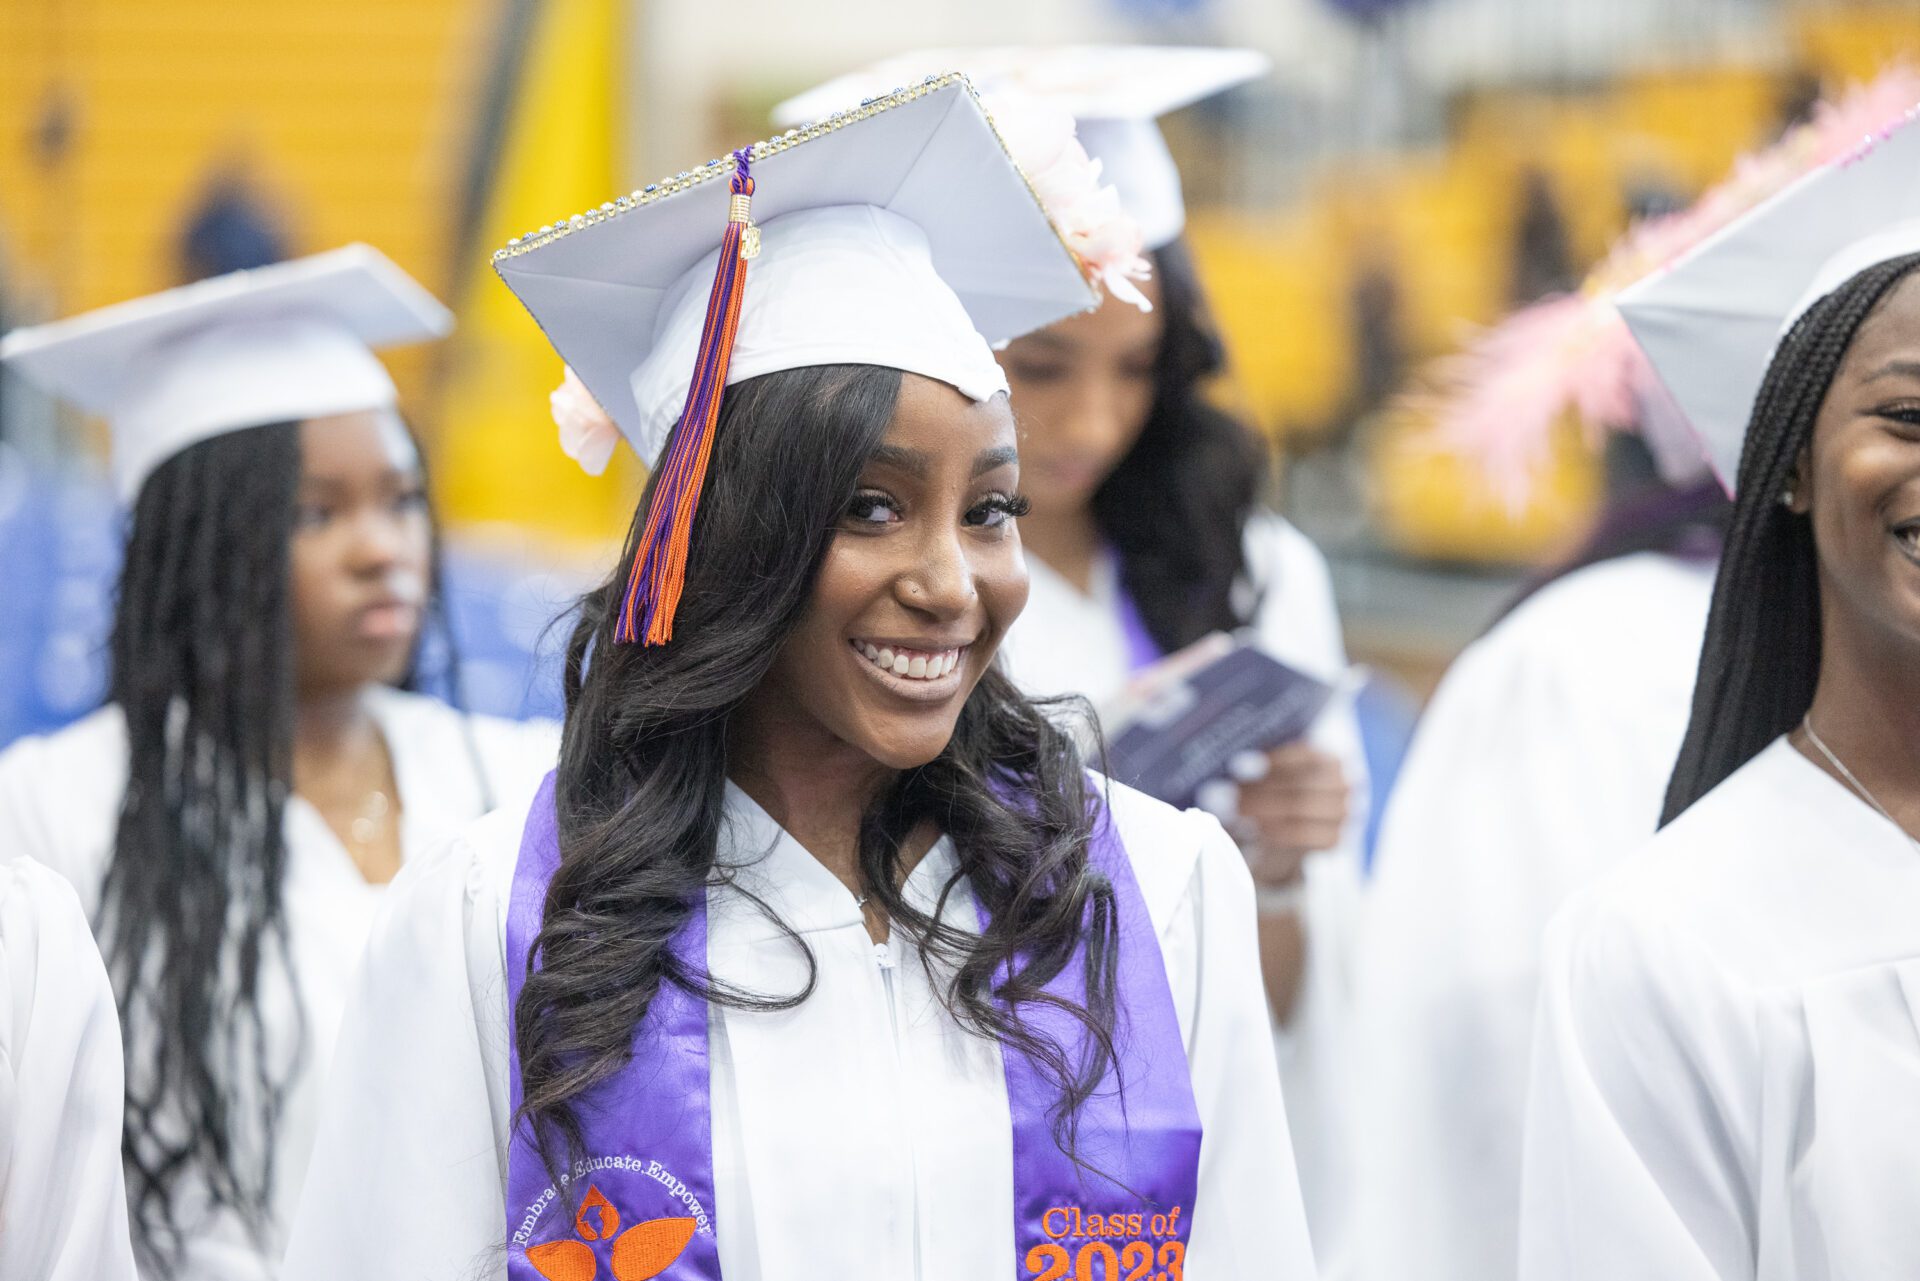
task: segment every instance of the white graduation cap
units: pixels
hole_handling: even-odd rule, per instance
[[[776,137],[517,239],[495,255],[495,268],[636,452],[655,467],[654,498],[620,633],[622,639],[668,639],[690,525],[723,387],[760,375],[839,362],[887,366],[945,382],[978,401],[1007,388],[990,346],[1097,305],[1099,295],[962,76],[948,73]]]
[[[317,255],[204,280],[43,325],[13,330],[0,340],[0,359],[46,391],[109,422],[117,490],[130,502],[154,468],[193,444],[232,430],[393,406],[396,388],[372,349],[422,342],[445,335],[452,327],[452,313],[390,260],[370,246],[355,244]]]
[[[1185,209],[1179,173],[1156,121],[1159,117],[1270,73],[1271,61],[1266,55],[1249,49],[1163,46],[1033,46],[928,50],[897,56],[838,78],[779,104],[774,110],[775,123],[784,125],[858,103],[936,70],[961,68],[990,101],[1001,94],[1032,95],[1065,110],[1079,123],[1078,138],[1090,156],[1102,164],[1101,180],[1117,188],[1124,206],[1140,225],[1146,249],[1158,249],[1174,241],[1185,227]]]
[[[1920,250],[1920,114],[1913,113],[1853,154],[1812,172],[1715,233],[1672,264],[1621,292],[1616,305],[1691,427],[1702,437],[1723,486],[1733,491],[1749,419],[1779,340],[1814,303],[1872,264]]]
[[[750,263],[726,380],[729,385],[764,373],[834,363],[883,364],[943,381],[980,400],[1006,388],[990,346],[1097,305],[1098,296],[1020,172],[963,77],[948,76],[746,148],[754,187],[750,212],[761,246]],[[495,268],[644,462],[653,463],[687,400],[731,197],[732,160],[715,160],[509,243],[495,255]]]

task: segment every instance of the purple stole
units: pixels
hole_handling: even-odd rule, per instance
[[[1049,1113],[1057,1093],[1025,1055],[1003,1049],[1013,1134],[1014,1278],[1037,1281],[1180,1277],[1194,1212],[1202,1131],[1159,943],[1125,849],[1103,808],[1089,856],[1114,885],[1118,919],[1117,1008],[1122,1090],[1111,1075],[1078,1112],[1078,1151],[1099,1174],[1079,1168],[1054,1142]],[[510,1281],[645,1281],[720,1281],[713,1168],[707,1005],[663,983],[635,1037],[632,1062],[596,1089],[581,1110],[589,1156],[575,1166],[577,1212],[569,1219],[523,1123],[514,1127],[508,1159],[505,1223]],[[523,835],[506,922],[509,1012],[525,983],[528,946],[537,936],[546,890],[559,861],[553,778],[550,774],[534,801]],[[670,946],[697,972],[705,972],[706,906],[703,895]],[[1029,1006],[1028,1024],[1057,1038],[1075,1062],[1085,1038],[1074,1021],[1053,1008]],[[1077,1001],[1084,999],[1084,957],[1078,953],[1046,989]],[[511,1105],[517,1114],[523,1095],[518,1056],[510,1053]]]

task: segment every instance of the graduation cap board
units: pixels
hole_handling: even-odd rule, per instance
[[[496,270],[639,456],[656,465],[653,493],[617,636],[665,644],[682,582],[689,533],[725,386],[759,375],[826,364],[857,363],[892,367],[944,381],[978,401],[1006,389],[990,346],[1098,305],[1097,292],[962,75],[947,73],[833,115],[518,238],[495,255]]]
[[[781,368],[834,362],[830,348],[888,347],[888,331],[912,322],[911,307],[937,288],[884,299],[856,298],[826,279],[789,280],[778,291],[759,287],[784,248],[776,221],[790,214],[829,208],[883,209],[886,233],[901,236],[900,255],[912,256],[916,230],[938,281],[959,300],[968,323],[986,343],[999,342],[1096,305],[1098,298],[961,75],[945,75],[745,148],[753,176],[752,217],[761,232],[761,257],[749,272],[729,382]],[[495,255],[496,270],[645,461],[656,456],[672,421],[646,421],[630,382],[678,319],[662,312],[705,277],[729,214],[731,162],[716,160],[517,240]],[[775,315],[797,309],[812,316],[805,327],[823,349],[817,360],[790,349],[803,335],[760,332]],[[885,306],[885,317],[858,314],[852,304]]]
[[[436,339],[452,329],[452,313],[389,259],[368,245],[353,244],[330,252],[201,281],[48,324],[14,330],[0,340],[0,359],[42,389],[110,423],[116,487],[128,502],[155,468],[187,447],[225,432],[276,422],[297,421],[395,405],[394,383],[372,350]]]
[[[960,67],[989,99],[1005,94],[1035,97],[1071,114],[1078,123],[1080,143],[1102,166],[1102,180],[1117,187],[1123,204],[1140,225],[1146,247],[1157,250],[1176,239],[1186,224],[1180,176],[1155,120],[1174,111],[1270,73],[1272,63],[1266,55],[1249,49],[1163,46],[1020,46],[918,51],[901,55],[837,78],[777,105],[775,123],[783,125],[853,104],[938,69]]]
[[[1920,114],[1916,112],[1842,161],[1816,170],[1707,239],[1671,265],[1621,292],[1617,306],[1664,384],[1708,450],[1715,471],[1729,493],[1734,489],[1745,435],[1758,393],[1780,338],[1809,307],[1869,265],[1920,250]]]

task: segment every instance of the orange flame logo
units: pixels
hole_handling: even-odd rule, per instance
[[[590,1186],[573,1223],[578,1240],[560,1240],[527,1248],[527,1259],[545,1281],[598,1281],[598,1262],[589,1242],[612,1241],[611,1264],[613,1281],[645,1281],[658,1276],[682,1254],[694,1235],[697,1222],[691,1217],[672,1217],[642,1221],[622,1233],[620,1211],[595,1186]]]

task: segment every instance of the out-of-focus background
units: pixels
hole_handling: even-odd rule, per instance
[[[1273,435],[1283,459],[1275,500],[1329,552],[1355,656],[1396,675],[1410,707],[1527,576],[1576,544],[1596,514],[1613,461],[1569,423],[1526,506],[1511,508],[1466,464],[1417,447],[1423,422],[1393,398],[1418,368],[1518,303],[1572,287],[1631,216],[1676,207],[1803,113],[1818,93],[1920,54],[1916,0],[803,0],[0,0],[0,329],[68,314],[218,272],[363,239],[380,247],[456,307],[460,327],[450,343],[393,357],[411,419],[426,442],[448,535],[451,593],[476,705],[515,714],[555,707],[550,617],[609,563],[642,479],[627,462],[592,480],[559,453],[545,405],[559,362],[489,269],[488,253],[508,239],[765,134],[773,103],[832,74],[917,45],[1132,41],[1253,45],[1274,57],[1275,75],[1165,122],[1188,185],[1191,239],[1236,366],[1221,394]],[[0,383],[0,742],[88,711],[99,699],[120,527],[101,475],[101,433],[8,380]]]

